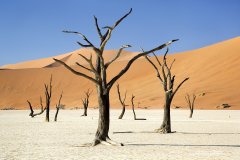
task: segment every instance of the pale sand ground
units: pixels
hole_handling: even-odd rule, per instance
[[[80,117],[82,110],[61,110],[59,114],[59,122],[44,123],[44,115],[34,118],[28,117],[29,111],[0,111],[0,159],[93,159],[117,159],[121,160],[126,159],[149,159],[153,160],[162,159],[170,159],[174,160],[178,159],[191,160],[197,159],[208,160],[206,159],[217,160],[223,159],[236,160],[240,158],[240,111],[232,110],[199,110],[195,111],[192,119],[188,118],[189,110],[172,110],[172,129],[178,132],[171,134],[159,134],[151,132],[158,127],[162,119],[162,110],[136,110],[137,117],[142,118],[147,118],[147,121],[134,121],[132,118],[132,112],[128,109],[123,120],[117,120],[120,110],[111,110],[111,117],[110,137],[114,140],[126,144],[122,147],[108,146],[86,147],[80,147],[81,144],[87,143],[93,140],[95,131],[97,126],[97,110],[89,110],[89,117]],[[52,111],[51,120],[54,116]],[[126,132],[124,133],[115,133],[117,132]]]

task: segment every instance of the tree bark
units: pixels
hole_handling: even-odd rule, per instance
[[[98,127],[95,135],[95,139],[93,145],[94,146],[102,142],[103,141],[107,141],[105,140],[109,139],[108,132],[109,132],[110,116],[109,107],[110,109],[109,96],[109,92],[103,94],[102,88],[98,86],[97,85],[98,90],[98,94],[99,112]]]
[[[169,93],[165,93],[166,99],[165,97],[164,112],[163,121],[161,127],[155,131],[158,131],[156,132],[167,133],[171,133],[171,118],[170,111],[171,101],[171,97]]]

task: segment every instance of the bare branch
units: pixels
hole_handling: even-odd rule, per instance
[[[109,65],[115,61],[120,55],[122,51],[124,48],[128,48],[132,46],[130,45],[123,45],[118,51],[118,52],[114,58],[105,64],[105,68],[107,69]]]
[[[162,65],[155,53],[156,52],[152,52],[156,60],[160,67],[161,65],[162,67]]]
[[[90,45],[85,45],[77,41],[77,44],[81,46],[82,47],[88,48],[89,47],[93,47]]]
[[[88,79],[98,85],[99,85],[99,82],[93,78],[82,73],[75,70],[68,65],[64,62],[60,60],[53,58],[54,60],[55,61],[61,64],[67,69],[73,73],[79,76],[81,76],[87,79]]]
[[[172,67],[175,61],[175,59],[174,59],[171,64],[169,68],[171,70]]]
[[[181,87],[183,83],[187,81],[189,78],[190,77],[186,78],[179,84],[175,90],[172,95],[172,99],[176,93],[180,87]]]
[[[118,26],[121,22],[123,20],[129,15],[130,15],[131,11],[132,13],[132,8],[130,8],[129,12],[119,19],[112,27],[113,29]]]
[[[107,26],[102,28],[104,29],[108,29],[106,33],[104,34],[101,44],[100,50],[103,50],[106,44],[110,38],[111,36],[111,34],[114,28],[118,26],[122,21],[123,20],[132,12],[132,7],[129,12],[122,17],[111,27]]]
[[[82,65],[77,62],[76,63],[78,66],[83,68],[84,69],[88,70],[90,72],[94,72],[92,70]]]
[[[157,76],[162,83],[163,81],[161,77],[158,69],[154,63],[149,59],[147,55],[145,57],[147,60],[153,67],[156,71],[157,72]]]
[[[85,35],[79,32],[73,31],[69,31],[65,30],[62,32],[67,33],[71,33],[79,35],[83,38],[83,40],[87,42],[89,45],[85,45],[84,46],[96,48],[86,37]],[[80,46],[81,44],[81,46],[84,44],[82,44],[78,42]]]
[[[99,37],[101,40],[102,41],[103,40],[103,36],[99,27],[98,22],[98,18],[97,20],[96,16],[94,16],[95,24]]]
[[[126,73],[134,61],[141,57],[146,55],[155,51],[160,50],[164,48],[174,42],[178,40],[178,39],[174,40],[173,40],[159,46],[151,50],[144,52],[141,53],[132,58],[127,64],[124,69],[119,72],[119,74],[114,77],[113,78],[108,84],[108,90],[110,90],[110,89],[115,82],[124,74]]]
[[[89,59],[82,55],[83,54],[78,54],[84,59],[85,59],[86,62],[88,62],[91,69],[90,70],[95,73],[96,76],[99,77],[101,76],[99,74],[93,65],[92,59],[92,55],[91,54]]]
[[[62,94],[63,96],[63,92],[62,90],[57,106],[56,104],[56,108],[59,108],[61,104]]]

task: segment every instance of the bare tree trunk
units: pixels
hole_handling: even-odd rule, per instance
[[[171,101],[171,97],[169,93],[165,93],[165,97],[166,95],[165,99],[164,110],[163,121],[160,128],[155,130],[156,132],[165,133],[171,133],[171,116],[170,111]]]
[[[117,91],[119,100],[122,106],[122,111],[118,119],[122,119],[125,112],[125,105],[126,107],[125,103],[127,92],[128,91],[125,91],[125,95],[124,95],[123,99],[122,99],[120,91],[120,87],[118,83],[117,86]]]
[[[131,99],[132,105],[132,109],[134,117],[134,120],[138,119],[136,118],[136,114],[134,108],[134,100],[135,96],[133,94]]]
[[[46,109],[46,116],[45,121],[48,122],[49,122],[49,115],[50,109],[49,105]]]
[[[60,107],[57,107],[56,110],[54,121],[56,122],[57,120],[57,118]]]
[[[190,96],[188,93],[185,97],[185,99],[189,107],[190,111],[189,119],[190,118],[192,118],[194,108],[194,104],[196,99],[196,95],[194,93],[192,96],[192,101]]]
[[[44,87],[45,85],[45,90],[46,104],[46,116],[45,121],[48,122],[49,122],[49,118],[50,108],[51,99],[52,93],[52,76],[51,74],[50,81],[49,85],[45,84]]]
[[[34,115],[33,117],[34,112],[31,104],[29,101],[27,101],[29,105],[30,109],[30,112],[29,117],[30,115],[33,119]]]
[[[87,110],[88,108],[90,95],[92,94],[92,90],[91,92],[89,88],[85,93],[85,98],[82,98],[82,102],[84,110],[84,112],[82,116],[87,116]]]
[[[122,111],[118,119],[122,119],[125,112],[125,106],[122,106]]]
[[[134,104],[134,100],[135,96],[133,94],[131,100],[132,104],[132,108],[134,116],[134,120],[147,120],[144,118],[137,118],[136,116],[135,109],[133,108],[135,108]]]
[[[54,121],[56,122],[57,121],[57,117],[59,112],[59,110],[61,107],[61,101],[63,93],[63,90],[62,92],[59,99],[58,104],[56,106],[56,111]]]
[[[98,87],[98,96],[99,112],[98,127],[95,135],[95,139],[93,145],[94,146],[102,142],[103,141],[105,141],[110,138],[109,137],[108,134],[109,130],[110,118],[109,120],[110,115],[109,108],[110,108],[109,103],[109,93],[107,93],[103,94],[101,88]]]
[[[192,118],[193,112],[193,108],[191,108],[189,118]]]
[[[84,112],[82,116],[87,116],[87,109],[88,107],[85,103],[84,106]]]

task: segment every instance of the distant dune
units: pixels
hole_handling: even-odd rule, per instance
[[[186,93],[190,94],[194,93],[198,96],[195,105],[197,109],[215,109],[222,104],[226,103],[232,106],[230,109],[240,109],[240,81],[240,37],[232,39],[199,49],[170,55],[168,57],[169,62],[175,58],[176,62],[173,67],[173,72],[176,76],[176,84],[186,77],[190,77],[189,81],[185,83],[178,93],[173,101],[173,107],[178,106],[182,108],[186,108],[186,103],[184,97]],[[30,100],[34,106],[39,106],[39,97],[44,95],[44,83],[47,83],[51,74],[53,74],[53,98],[52,107],[54,107],[62,89],[64,93],[62,101],[68,108],[81,107],[81,99],[84,95],[84,92],[89,88],[95,89],[93,84],[81,77],[74,75],[64,68],[52,60],[53,57],[3,66],[0,70],[0,108],[13,107],[17,109],[28,109],[26,100]],[[119,81],[122,92],[128,90],[127,103],[130,104],[131,93],[136,96],[136,105],[142,108],[147,107],[148,109],[155,108],[160,108],[163,104],[163,95],[162,87],[151,65],[143,58],[135,62],[132,67]],[[81,49],[76,51],[57,56],[54,58],[62,59],[68,64],[76,67],[75,62],[79,62],[84,65],[87,65],[85,61],[79,57],[79,53],[89,56],[93,51],[89,49]],[[110,79],[126,65],[128,59],[137,54],[137,52],[132,52],[124,51],[121,57],[108,68],[108,78]],[[116,93],[116,87],[114,86],[111,91],[111,108],[121,107]],[[90,107],[97,107],[97,99],[95,91],[90,99]],[[115,55],[117,51],[111,50],[105,52],[106,61],[110,60]],[[93,52],[93,58],[95,62],[95,56]]]

